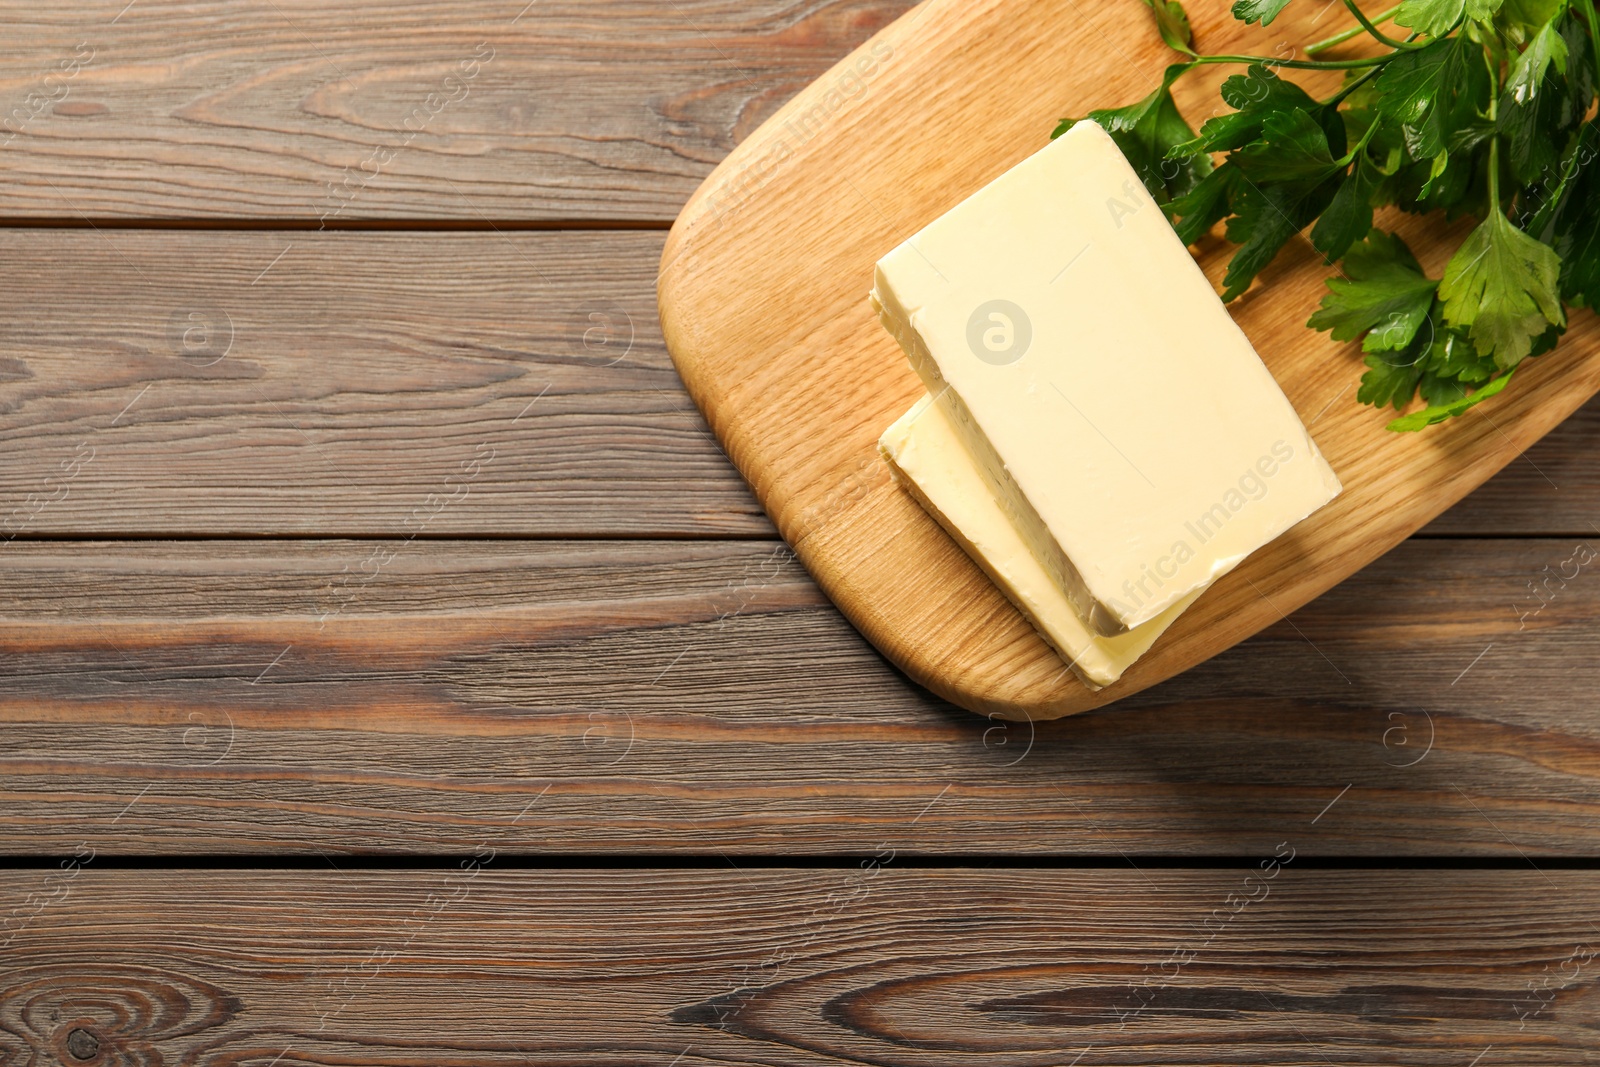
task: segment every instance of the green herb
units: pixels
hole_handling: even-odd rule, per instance
[[[1426,407],[1391,421],[1390,430],[1415,431],[1461,414],[1504,389],[1522,361],[1554,350],[1567,325],[1567,309],[1600,307],[1600,166],[1600,118],[1590,118],[1600,79],[1600,19],[1593,0],[1410,0],[1370,18],[1354,0],[1342,0],[1357,26],[1302,50],[1313,58],[1363,33],[1383,46],[1376,54],[1352,59],[1297,59],[1199,54],[1180,0],[1146,0],[1163,41],[1185,58],[1169,68],[1156,91],[1135,105],[1089,112],[1116,140],[1186,243],[1195,243],[1220,222],[1235,250],[1224,279],[1224,300],[1239,297],[1291,239],[1309,228],[1309,242],[1338,271],[1308,325],[1342,341],[1360,341],[1365,365],[1358,401],[1404,412],[1420,399]],[[1414,213],[1477,219],[1438,279],[1429,278],[1401,238],[1373,227],[1374,210],[1391,206]],[[1198,66],[1235,62],[1246,69],[1222,83],[1222,100],[1232,109],[1191,130],[1172,103],[1173,82]],[[1345,83],[1332,96],[1319,100],[1280,74],[1285,69],[1343,70]],[[1237,0],[1231,13],[1244,22],[1268,25],[1294,0]],[[1058,136],[1079,120],[1065,119],[1054,133]]]

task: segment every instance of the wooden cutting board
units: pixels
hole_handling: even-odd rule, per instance
[[[1207,592],[1117,684],[1096,693],[1086,689],[952,540],[894,483],[876,452],[876,437],[922,393],[922,385],[866,305],[875,261],[934,218],[1046,143],[1057,118],[1133,101],[1149,93],[1175,55],[1164,48],[1140,0],[925,0],[805,90],[731,153],[687,204],[667,239],[659,282],[660,313],[668,347],[691,395],[783,534],[828,594],[868,639],[919,683],[973,712],[1012,719],[1058,717],[1109,703],[1194,666],[1290,613],[1388,550],[1503,467],[1600,389],[1600,339],[1593,314],[1580,311],[1560,349],[1527,365],[1506,393],[1462,418],[1420,434],[1390,434],[1386,414],[1355,404],[1360,352],[1305,327],[1329,272],[1303,242],[1287,251],[1232,310],[1345,484],[1341,498],[1251,558]],[[1339,4],[1295,3],[1267,30],[1236,23],[1220,0],[1189,4],[1201,52],[1290,56],[1290,46],[1345,28]],[[1434,277],[1464,231],[1439,220],[1395,217],[1379,224],[1400,228]],[[1194,125],[1222,106],[1214,89],[1230,68],[1179,83],[1179,104]],[[1218,281],[1231,248],[1214,237],[1200,255],[1208,276]],[[1297,79],[1314,91],[1329,87],[1321,74]]]

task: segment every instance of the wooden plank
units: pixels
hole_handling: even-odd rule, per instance
[[[464,535],[600,536],[771,535],[770,525],[688,401],[664,351],[652,297],[661,235],[612,233],[409,234],[0,230],[0,281],[17,309],[0,328],[0,536],[314,534],[403,537]]]
[[[518,1064],[814,1067],[865,1063],[889,1067],[966,1067],[975,1062],[1037,1067],[1071,1064],[1340,1065],[1597,1064],[1600,877],[1592,872],[1414,870],[1343,872],[1299,868],[1294,831],[1225,871],[904,870],[887,850],[839,870],[509,870],[488,839],[458,865],[408,872],[97,870],[93,857],[63,870],[0,873],[0,899],[9,911],[0,1046],[11,1062],[196,1062],[485,1067]]]
[[[335,225],[363,219],[669,221],[714,163],[788,97],[911,4],[906,0],[537,0],[431,0],[366,4],[356,11],[311,0],[211,0],[184,4],[98,0],[54,8],[7,0],[0,10],[12,46],[1,61],[0,217],[270,218]]]
[[[1536,361],[1497,404],[1421,434],[1389,434],[1384,416],[1353,403],[1360,372],[1347,347],[1305,327],[1308,311],[1326,291],[1327,267],[1307,244],[1281,258],[1265,282],[1230,309],[1343,482],[1343,494],[1214,582],[1118,681],[1097,691],[1084,686],[987,576],[887,474],[876,449],[881,432],[925,392],[921,381],[863,298],[876,261],[1049,142],[1044,116],[1082,115],[1098,104],[1146,93],[1173,55],[1148,24],[1148,4],[1122,0],[1110,15],[1146,31],[1115,38],[1075,5],[928,0],[805,89],[725,159],[685,207],[666,242],[659,292],[665,339],[686,386],[778,527],[844,614],[908,675],[964,708],[1011,718],[1052,719],[1113,703],[1194,667],[1292,612],[1410,536],[1506,465],[1600,391],[1600,330],[1592,317],[1575,318],[1558,355]],[[1263,54],[1276,35],[1315,40],[1312,6],[1290,6],[1269,31],[1244,27],[1220,4],[1195,11],[1195,35],[1223,54]],[[1131,261],[1139,240],[1172,241],[1171,230],[1152,204],[1051,239],[1083,247],[1078,254]],[[1162,578],[1208,539],[1203,520],[1177,521],[1127,598],[1137,607],[1175,591]],[[1395,223],[1430,270],[1440,270],[1454,248],[1444,227],[1414,219]],[[1012,368],[1057,418],[1099,420],[1120,417],[1108,404],[1075,413],[1028,360]],[[1164,488],[1158,451],[1095,441],[1110,456],[1153,474],[1121,503]],[[1032,279],[1005,279],[1001,295],[1022,307],[1047,302],[1051,268]],[[1236,459],[1242,471],[1261,461],[1276,472],[1282,443],[1266,430]],[[1236,512],[1249,502],[1237,489],[1185,504],[1189,516]],[[1185,83],[1174,90],[1191,114],[1214,103],[1214,84]],[[1233,252],[1210,241],[1199,260],[1215,285]],[[958,330],[980,307],[956,308],[947,300],[928,313]],[[874,71],[870,92],[840,102],[836,83]],[[959,263],[929,263],[939,278],[960,277]],[[970,299],[958,284],[946,296]]]
[[[772,526],[706,429],[665,354],[652,293],[662,237],[635,233],[337,234],[0,230],[0,279],[21,313],[0,326],[0,537],[132,535],[771,536]],[[1583,532],[1600,513],[1600,480],[1588,459],[1600,445],[1600,402],[1594,402],[1428,529],[1468,534]]]
[[[0,554],[0,835],[12,853],[62,852],[82,843],[113,853],[464,852],[489,833],[504,847],[537,852],[858,853],[878,846],[939,854],[1256,854],[1295,828],[1297,847],[1317,855],[1596,855],[1600,849],[1600,730],[1591,698],[1600,682],[1600,578],[1567,541],[1414,541],[1224,657],[1110,710],[1057,724],[1000,724],[961,712],[912,685],[866,646],[777,542],[271,542],[11,543]]]

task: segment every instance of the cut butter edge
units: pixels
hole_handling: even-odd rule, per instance
[[[1204,588],[1192,592],[1149,621],[1116,636],[1104,637],[1091,630],[1027,545],[992,494],[973,457],[942,406],[927,394],[882,434],[878,448],[895,477],[995,583],[1086,686],[1095,691],[1113,683],[1146,652],[1179,615],[1204,592]]]

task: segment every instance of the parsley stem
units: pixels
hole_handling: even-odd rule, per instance
[[[1395,50],[1385,56],[1337,61],[1324,61],[1288,60],[1271,57],[1242,55],[1216,55],[1198,56],[1191,61],[1193,65],[1231,63],[1265,66],[1269,68],[1282,68],[1316,70],[1344,70],[1383,66],[1405,53]]]
[[[1489,138],[1488,170],[1489,200],[1490,213],[1502,213],[1500,195],[1500,136],[1497,123],[1498,113],[1498,100],[1500,93],[1500,83],[1498,65],[1485,53],[1490,82],[1489,108],[1487,118],[1496,131]]]
[[[1488,161],[1489,173],[1489,195],[1490,205],[1493,211],[1502,213],[1500,205],[1500,164],[1499,159],[1500,137],[1496,134],[1490,138],[1490,148]]]
[[[1367,32],[1367,26],[1354,27],[1308,46],[1305,50],[1306,54],[1313,56],[1359,36],[1363,32]],[[1393,18],[1400,10],[1400,4],[1377,16],[1372,21],[1373,26],[1386,22]]]
[[[1337,106],[1347,97],[1380,72],[1380,68],[1372,68],[1365,71],[1358,77],[1348,82],[1330,97],[1322,102],[1324,106],[1330,107]]]
[[[1347,167],[1357,159],[1365,149],[1379,128],[1380,123],[1374,120],[1363,135],[1355,147],[1350,150],[1344,157],[1335,163],[1342,168]]]
[[[1395,49],[1409,50],[1413,47],[1389,37],[1382,33],[1373,22],[1368,19],[1354,0],[1344,0],[1344,4],[1358,20],[1360,27],[1381,43]]]

